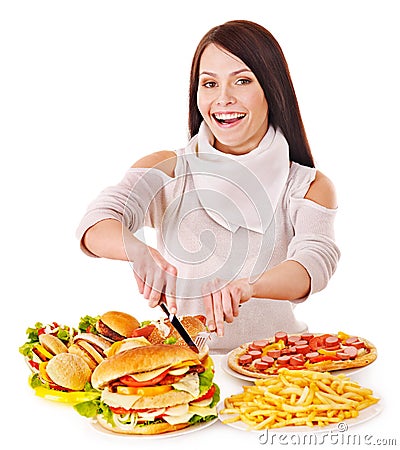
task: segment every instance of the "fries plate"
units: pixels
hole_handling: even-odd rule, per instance
[[[338,430],[338,423],[334,423],[321,427],[316,425],[312,427],[306,426],[288,426],[277,428],[269,429],[269,432],[274,433],[320,433]],[[350,419],[346,419],[343,421],[347,426],[349,428],[366,422],[377,416],[382,412],[383,408],[381,402],[368,407],[360,412],[358,417]],[[250,430],[248,425],[241,421],[240,421],[223,424],[238,430],[260,434],[266,430],[264,429],[259,430],[251,429]],[[232,415],[225,414],[221,414],[221,410],[224,409],[224,404],[222,400],[217,408],[219,421],[223,422],[230,419]]]

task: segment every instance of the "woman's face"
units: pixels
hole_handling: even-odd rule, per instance
[[[222,152],[239,155],[247,153],[256,148],[268,129],[268,104],[261,86],[252,71],[238,58],[232,54],[210,43],[205,49],[200,59],[199,82],[197,97],[197,102],[200,113],[215,137],[214,147]]]

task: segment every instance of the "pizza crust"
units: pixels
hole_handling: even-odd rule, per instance
[[[331,361],[324,361],[312,364],[308,362],[306,369],[322,372],[327,371],[333,371],[357,368],[367,366],[377,359],[377,349],[371,342],[364,338],[358,337],[358,339],[364,343],[369,352],[357,357],[353,360]],[[278,368],[272,367],[263,373],[256,371],[256,369],[250,370],[238,364],[238,358],[242,355],[246,354],[248,346],[251,342],[244,344],[230,352],[228,358],[228,365],[234,372],[254,378],[266,378],[277,373]],[[322,334],[316,334],[313,336],[318,336]],[[292,368],[296,371],[296,366]]]

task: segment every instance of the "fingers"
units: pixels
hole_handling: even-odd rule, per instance
[[[205,285],[203,289],[203,301],[205,309],[205,313],[207,320],[207,325],[210,331],[216,331],[219,337],[224,335],[224,322],[232,323],[235,317],[239,316],[239,307],[241,295],[240,289],[229,284],[222,286],[220,281],[216,280]]]
[[[205,310],[206,321],[207,325],[208,328],[211,332],[216,331],[216,327],[214,315],[213,300],[209,284],[205,284],[207,285],[204,285],[202,290],[203,296],[203,302]]]
[[[150,307],[156,307],[162,301],[166,302],[170,311],[174,314],[177,312],[176,297],[176,289],[177,269],[166,261],[156,250],[149,248],[149,250],[144,256],[142,260],[136,261],[133,268],[135,278],[139,292],[147,300]]]

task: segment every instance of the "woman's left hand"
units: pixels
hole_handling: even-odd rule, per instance
[[[205,307],[205,312],[207,320],[207,325],[210,331],[216,331],[219,337],[224,335],[224,322],[232,323],[235,317],[239,316],[239,305],[249,300],[253,295],[253,288],[247,279],[239,279],[231,282],[227,282],[219,279],[216,279],[207,283],[203,288],[203,299]]]

